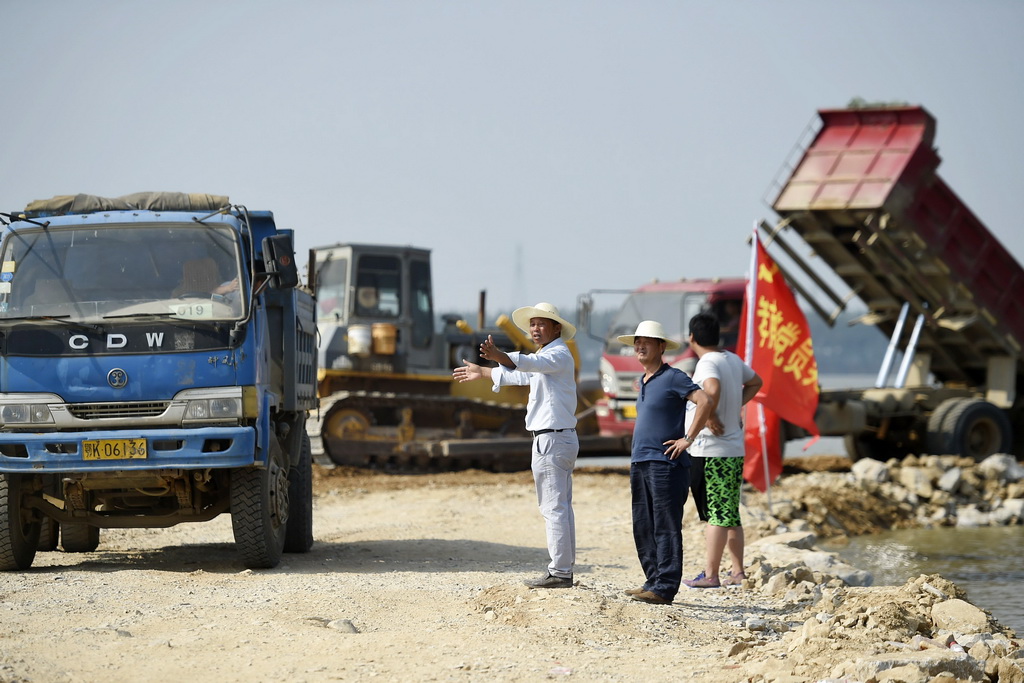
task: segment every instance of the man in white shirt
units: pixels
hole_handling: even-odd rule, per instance
[[[575,335],[575,327],[559,315],[557,308],[548,303],[539,303],[535,306],[516,309],[511,318],[539,347],[535,353],[507,352],[497,349],[491,336],[480,345],[480,356],[498,364],[495,368],[477,365],[463,358],[464,367],[454,368],[453,375],[459,383],[487,377],[492,381],[494,392],[504,385],[530,385],[525,427],[533,434],[532,466],[540,511],[545,520],[550,563],[541,578],[525,580],[525,584],[534,588],[572,588],[576,549],[574,512],[572,506],[572,475],[579,449],[575,412],[577,401],[574,358],[565,342]]]
[[[692,378],[711,399],[713,413],[689,449],[692,461],[690,486],[700,519],[706,523],[705,532],[706,551],[705,568],[697,577],[682,583],[692,588],[716,588],[722,585],[739,585],[745,577],[743,564],[744,536],[739,510],[745,448],[742,421],[742,407],[756,395],[763,383],[762,379],[735,354],[720,347],[720,330],[718,320],[710,313],[700,313],[689,321],[689,344],[699,359]],[[724,579],[719,579],[719,569],[726,547],[731,557],[731,570]],[[693,410],[688,410],[687,429],[692,421]]]

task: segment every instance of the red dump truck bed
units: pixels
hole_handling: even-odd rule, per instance
[[[1024,286],[1024,269],[935,172],[941,160],[934,147],[935,120],[922,106],[872,109],[818,111],[822,125],[773,203],[774,209],[853,290],[869,309],[869,320],[891,336],[904,302],[909,302],[911,313],[926,316],[917,352],[931,354],[931,371],[939,381],[977,385],[983,384],[989,357],[1017,357],[1017,376],[1024,376],[1020,350],[1024,337],[1024,301],[1019,294]]]

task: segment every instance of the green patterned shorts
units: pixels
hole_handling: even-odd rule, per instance
[[[691,491],[700,519],[712,525],[723,527],[742,527],[739,509],[743,476],[744,457],[691,457]]]

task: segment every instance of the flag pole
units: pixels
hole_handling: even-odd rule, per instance
[[[761,443],[762,462],[764,471],[765,490],[768,514],[772,516],[771,484],[767,443],[767,429],[763,403],[757,402],[757,413],[759,421],[759,431]]]
[[[743,341],[745,346],[745,357],[749,363],[753,357],[754,351],[754,334],[756,315],[756,298],[759,236],[758,235],[758,222],[754,221],[752,237],[752,247],[748,272],[746,318],[745,323],[746,337]],[[768,513],[772,515],[771,486],[769,464],[769,456],[767,448],[767,429],[763,403],[755,400],[757,407],[757,413],[762,463],[764,474],[765,490],[768,509]]]

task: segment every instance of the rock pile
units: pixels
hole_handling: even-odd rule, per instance
[[[774,642],[784,648],[791,665],[822,671],[823,662],[834,661],[844,651],[867,652],[871,655],[832,664],[830,682],[896,682],[921,683],[944,681],[990,681],[1024,683],[1024,651],[1014,632],[1000,625],[986,612],[966,601],[966,591],[938,575],[920,576],[900,587],[871,587],[869,574],[838,562],[833,555],[816,548],[813,533],[789,532],[759,539],[748,546],[749,570],[743,587],[778,599],[777,618],[744,624],[752,636],[728,654],[740,661],[757,656],[758,646]]]
[[[783,647],[793,670],[822,671],[828,662],[832,682],[911,682],[980,681],[1024,683],[1024,650],[1016,634],[993,619],[990,614],[966,601],[966,591],[939,575],[920,576],[901,586],[872,586],[871,574],[847,565],[816,545],[819,537],[830,538],[898,527],[1021,524],[1024,519],[1024,470],[1011,456],[995,455],[978,464],[951,456],[928,456],[884,463],[870,460],[858,461],[844,475],[813,473],[790,476],[773,490],[770,511],[765,497],[748,494],[745,515],[750,542],[747,547],[748,572],[743,587],[778,600],[777,618],[746,625],[752,636],[728,653],[738,661],[759,657],[758,650]],[[843,661],[843,651],[866,652],[870,655]]]
[[[762,533],[774,533],[780,524],[790,530],[811,530],[820,537],[852,536],[898,528],[941,526],[978,526],[1024,524],[1024,468],[1009,455],[996,454],[979,463],[957,456],[910,456],[902,460],[883,462],[867,459],[858,460],[844,476],[815,472],[787,477],[786,487],[771,491],[772,501],[770,510],[765,495],[753,493],[747,496],[748,517]]]

